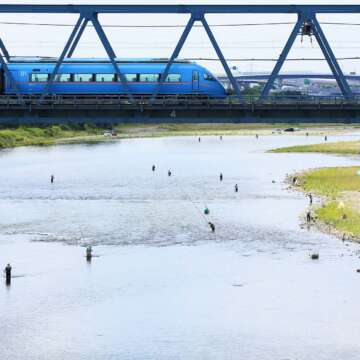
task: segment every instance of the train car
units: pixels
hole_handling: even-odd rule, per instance
[[[125,86],[121,82],[109,60],[93,59],[65,59],[51,86],[51,94],[98,94],[126,94]],[[178,60],[173,63],[166,79],[160,86],[159,95],[187,95],[217,97],[222,98],[226,96],[225,89],[211,72],[196,63],[183,60]],[[41,94],[55,66],[57,58],[13,58],[7,65],[18,88],[22,94]],[[123,60],[117,59],[117,63],[121,72],[125,77],[130,91],[135,95],[151,95],[158,86],[160,75],[166,67],[167,59],[135,59]],[[12,85],[5,73],[2,73],[2,92],[6,94],[14,93]]]

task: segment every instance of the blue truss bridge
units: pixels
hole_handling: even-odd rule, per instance
[[[348,83],[360,80],[360,76],[344,74],[318,19],[318,14],[360,14],[360,5],[164,5],[0,5],[0,14],[17,14],[20,20],[21,14],[77,14],[78,18],[60,54],[52,58],[21,59],[14,54],[10,54],[0,34],[0,64],[1,68],[0,95],[0,122],[55,121],[69,117],[91,120],[110,119],[109,121],[175,121],[207,119],[228,119],[232,121],[271,121],[275,119],[294,120],[325,119],[329,121],[357,121],[360,108],[360,97]],[[297,18],[286,42],[270,74],[240,76],[234,75],[207,19],[207,14],[248,14],[249,18],[254,14],[295,14]],[[164,59],[125,59],[115,52],[99,19],[99,14],[188,14],[188,20],[172,52]],[[208,70],[191,61],[180,60],[179,55],[194,25],[203,27],[225,72],[231,88],[231,93],[225,91],[216,77]],[[295,41],[298,36],[309,36],[315,38],[332,74],[279,74]],[[338,86],[339,94],[335,96],[317,97],[307,95],[287,96],[274,96],[271,92],[276,81],[295,78],[333,79]],[[107,59],[73,59],[73,54],[85,30],[88,25],[93,27],[107,55]],[[243,94],[240,83],[246,81],[256,81],[264,83],[259,97],[248,97]]]

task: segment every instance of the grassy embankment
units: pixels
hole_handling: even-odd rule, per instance
[[[0,148],[8,148],[20,146],[39,145],[50,145],[56,143],[59,139],[92,136],[96,135],[99,131],[91,126],[85,125],[81,127],[73,128],[65,125],[59,126],[55,125],[44,128],[32,127],[20,127],[16,128],[0,129]]]
[[[314,210],[316,218],[324,224],[329,225],[335,229],[338,233],[345,234],[350,237],[360,239],[360,167],[335,167],[333,168],[324,168],[312,170],[300,174],[298,178],[300,186],[305,192],[309,192],[326,198],[322,205]]]
[[[44,128],[23,126],[15,128],[0,129],[0,148],[33,145],[50,145],[56,143],[79,142],[95,142],[113,140],[126,138],[177,136],[246,135],[253,135],[258,134],[262,136],[274,134],[281,134],[284,129],[288,127],[294,126],[294,124],[255,124],[213,123],[204,123],[198,124],[181,123],[177,124],[122,124],[114,126],[118,133],[117,137],[104,137],[103,134],[104,127],[97,127],[89,125],[55,125]],[[315,124],[297,125],[296,126],[300,130],[293,133],[285,133],[288,135],[304,135],[306,131],[309,135],[331,134],[340,134],[352,131],[355,126],[347,126],[343,124]]]
[[[197,136],[216,135],[253,135],[257,134],[261,135],[284,134],[294,136],[298,135],[303,136],[306,132],[310,135],[341,134],[348,133],[360,126],[356,125],[332,124],[279,124],[275,123],[271,124],[253,123],[255,124],[243,123],[202,123],[198,124],[184,123],[179,123],[175,124],[127,124],[116,126],[115,127],[123,137],[138,137],[136,136],[144,137],[151,136],[155,137],[168,136],[189,136],[193,135]],[[299,131],[283,133],[284,129],[295,126]]]
[[[10,128],[0,129],[0,148],[8,148],[20,146],[37,145],[49,145],[57,143],[76,142],[82,142],[86,141],[93,142],[112,140],[119,138],[152,137],[174,136],[187,135],[232,135],[248,133],[256,130],[269,131],[271,125],[249,125],[245,127],[243,124],[125,124],[114,126],[118,134],[116,137],[103,137],[104,127],[96,127],[85,124],[80,126],[56,125],[41,128],[21,126],[17,128]]]
[[[113,140],[120,138],[153,137],[190,135],[234,135],[253,134],[257,131],[270,133],[274,125],[258,124],[154,124],[123,124],[114,126],[118,134],[116,137],[103,137],[104,127],[98,127],[85,124],[76,126],[60,125],[55,125],[41,128],[21,126],[17,128],[10,128],[0,129],[0,148],[8,148],[20,146],[37,145],[49,145],[57,143],[78,142],[93,142]]]
[[[298,131],[284,134],[283,130],[289,127],[293,127],[294,124],[268,124],[256,123],[252,124],[240,123],[203,123],[197,124],[187,123],[169,124],[165,123],[163,124],[123,124],[114,126],[118,133],[117,138],[139,138],[158,137],[181,136],[217,136],[221,135],[226,136],[255,136],[256,133],[260,136],[265,136],[274,134],[278,135],[283,134],[294,136],[304,136],[306,132],[310,135],[337,135],[351,133],[357,125],[331,124],[305,124],[307,125],[296,124]],[[86,141],[100,141],[111,140],[111,139],[102,137],[102,133],[96,136],[87,136]],[[84,138],[76,138],[62,140],[59,142],[79,142],[84,141]]]
[[[360,141],[350,141],[346,142],[341,142],[327,143],[308,145],[302,145],[280,148],[276,149],[270,151],[272,152],[279,153],[323,153],[336,154],[349,155],[360,154]]]
[[[313,193],[326,199],[320,207],[315,208],[314,212],[317,219],[323,224],[329,225],[339,234],[345,234],[350,237],[360,240],[360,167],[335,167],[331,168],[323,168],[306,171],[298,176],[299,184],[303,191]],[[351,141],[347,142],[342,142],[326,143],[310,145],[302,145],[276,149],[270,152],[283,153],[323,153],[345,155],[355,155],[360,154],[360,141]]]

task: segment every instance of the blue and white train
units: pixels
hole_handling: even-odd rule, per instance
[[[95,59],[65,59],[50,88],[52,94],[80,94],[84,95],[107,94],[126,94],[126,90],[109,60]],[[182,60],[176,60],[171,67],[169,74],[166,79],[160,86],[158,95],[184,95],[205,96],[217,98],[223,98],[227,95],[224,88],[213,74],[205,68],[193,62]],[[8,67],[21,94],[41,94],[56,64],[56,58],[11,58]],[[167,59],[117,59],[117,63],[121,72],[125,76],[130,92],[135,95],[151,95],[158,86],[160,75],[166,67]],[[1,93],[13,94],[14,90],[10,80],[4,71],[1,71]]]

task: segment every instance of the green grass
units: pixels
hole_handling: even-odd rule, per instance
[[[72,128],[65,125],[60,126],[56,125],[43,128],[35,127],[23,127],[4,129],[0,129],[0,148],[7,148],[20,146],[37,145],[47,145],[54,144],[57,140],[76,137],[93,135],[99,133],[99,130],[87,125]]]
[[[360,154],[360,141],[350,141],[348,142],[344,142],[326,143],[310,145],[302,145],[289,147],[279,148],[270,151],[272,152],[279,153],[322,153],[351,155],[352,154]]]
[[[299,176],[299,180],[302,187],[306,192],[313,192],[320,195],[330,197],[337,197],[341,192],[348,191],[360,191],[360,176],[356,174],[360,169],[360,167],[332,167],[328,168],[324,168],[311,170]]]
[[[339,231],[347,233],[359,237],[360,235],[360,213],[351,208],[351,206],[344,204],[344,208],[340,207],[338,201],[332,201],[327,203],[323,206],[315,210],[316,216],[324,223],[330,225],[334,227]]]
[[[0,148],[8,148],[20,146],[37,145],[49,145],[60,142],[103,141],[109,140],[109,138],[104,138],[103,133],[104,128],[86,124],[84,125],[56,125],[45,127],[28,127],[22,126],[15,128],[0,129]],[[114,126],[118,133],[119,138],[148,137],[178,136],[185,135],[231,135],[242,134],[247,131],[251,131],[261,129],[265,130],[272,129],[275,125],[267,124],[228,124],[209,123],[205,124],[122,124]],[[287,125],[279,125],[279,127],[284,127]]]
[[[276,129],[283,129],[294,125],[303,131],[309,131],[314,134],[323,131],[323,126],[328,131],[338,132],[348,128],[343,124],[280,124],[274,123],[270,124],[256,123],[252,124],[238,123],[202,123],[198,124],[186,123],[178,123],[148,124],[121,124],[114,126],[118,133],[118,138],[160,137],[171,136],[189,136],[222,135],[253,135],[258,132],[261,135],[270,135]],[[103,133],[104,128],[85,124],[86,125],[57,125],[46,127],[27,127],[23,126],[16,128],[0,129],[0,148],[33,145],[50,145],[56,143],[79,142],[96,142],[109,140],[112,138],[104,138]],[[351,130],[356,126],[351,125]]]
[[[354,236],[360,237],[360,176],[357,174],[360,173],[360,167],[334,167],[332,168],[324,168],[311,170],[304,173],[298,177],[301,188],[305,191],[323,196],[327,199],[322,207],[315,209],[315,213],[318,219],[323,223],[331,225],[341,232],[345,232]]]

